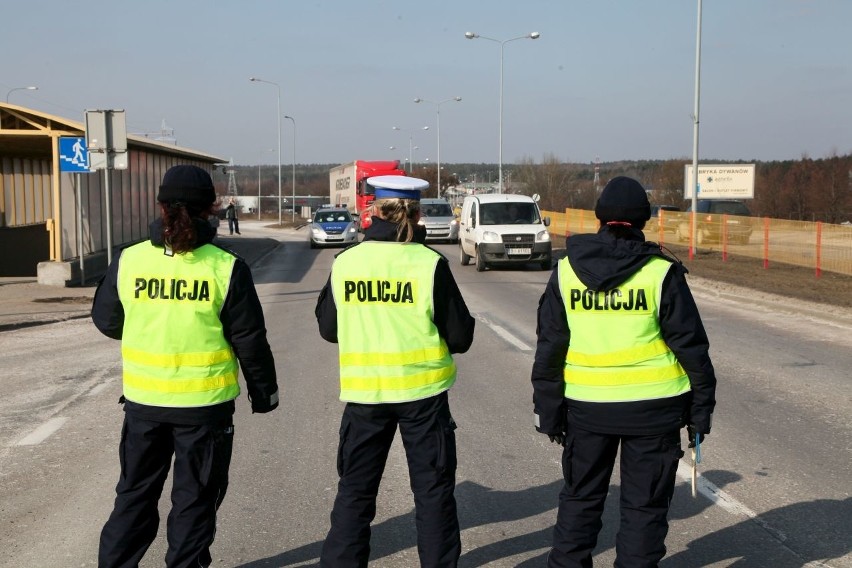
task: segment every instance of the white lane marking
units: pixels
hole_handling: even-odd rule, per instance
[[[522,341],[513,335],[506,329],[490,321],[481,315],[477,315],[476,318],[493,330],[500,337],[517,348],[522,351],[532,351],[532,348]]]
[[[697,492],[701,494],[730,513],[736,515],[756,519],[757,514],[706,479],[699,475],[697,479]],[[678,466],[677,475],[687,482],[691,484],[691,478],[692,464],[686,459],[680,461]],[[786,540],[785,536],[782,540]]]
[[[796,556],[800,557],[799,553],[785,544],[788,539],[785,533],[772,526],[756,513],[744,505],[703,477],[698,476],[696,491],[731,514],[748,518],[756,523],[766,531],[784,547]],[[691,484],[691,475],[692,465],[687,459],[679,461],[677,475],[685,481]],[[803,565],[803,568],[830,568],[830,566],[815,559]]]
[[[67,417],[54,417],[38,427],[32,432],[17,442],[15,445],[19,446],[36,445],[42,442],[59,429],[67,421]]]
[[[109,386],[109,383],[105,382],[95,386],[95,387],[90,390],[87,394],[87,396],[95,396],[99,394],[101,392],[106,389],[107,386]]]

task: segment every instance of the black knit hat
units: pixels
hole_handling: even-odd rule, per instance
[[[643,226],[645,221],[650,220],[650,204],[645,190],[637,180],[623,176],[619,176],[610,180],[604,188],[595,206],[596,217],[603,223],[612,222],[622,222],[637,226]]]
[[[177,165],[169,169],[164,175],[157,197],[158,201],[166,203],[178,202],[189,203],[204,206],[212,204],[217,200],[211,176],[202,168],[191,165]]]

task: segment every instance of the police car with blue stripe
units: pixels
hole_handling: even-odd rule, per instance
[[[342,207],[321,207],[315,213],[308,231],[308,237],[311,248],[327,246],[346,246],[358,241],[358,233],[356,224],[348,210]]]

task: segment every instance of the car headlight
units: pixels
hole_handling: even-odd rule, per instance
[[[312,226],[311,229],[312,233],[316,236],[323,236],[325,235],[325,231],[321,228],[317,226]]]
[[[424,217],[421,217],[418,222],[418,225],[425,225],[426,223],[426,221]]]
[[[354,225],[350,225],[347,232],[352,233],[357,233],[357,230],[355,226]]]
[[[484,242],[500,242],[501,239],[497,233],[492,231],[484,231],[482,237]]]
[[[536,242],[549,242],[551,239],[548,231],[540,231],[536,236]]]
[[[452,227],[458,225],[458,221],[454,219],[449,223],[450,227]]]

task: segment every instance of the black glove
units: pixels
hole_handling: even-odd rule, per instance
[[[254,397],[249,393],[248,397],[252,408],[252,413],[267,413],[272,411],[278,407],[279,403],[278,390],[270,397]]]
[[[565,439],[565,433],[558,433],[556,434],[548,434],[549,439],[551,443],[556,443],[564,447]]]
[[[687,432],[689,443],[687,448],[694,448],[696,445],[695,441],[696,433],[700,434],[700,442],[703,444],[709,432],[702,432],[696,429],[695,425],[687,425]]]

